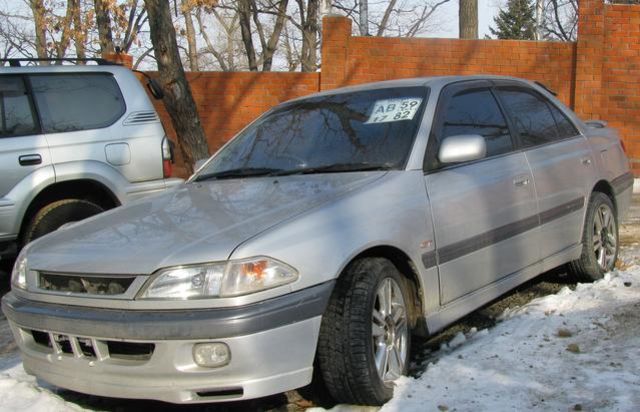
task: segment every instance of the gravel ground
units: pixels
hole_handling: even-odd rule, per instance
[[[559,292],[564,286],[575,287],[575,282],[560,269],[545,274],[517,288],[501,298],[469,315],[440,333],[427,340],[417,340],[413,341],[411,376],[419,376],[423,369],[414,365],[425,365],[430,358],[437,357],[437,351],[442,344],[449,341],[460,332],[467,333],[473,328],[479,330],[491,327],[496,324],[498,318],[506,309],[521,306],[535,298]],[[66,400],[90,409],[109,411],[134,411],[142,408],[165,411],[301,411],[312,406],[333,407],[321,388],[312,386],[278,395],[251,401],[224,404],[184,406],[147,401],[136,401],[95,397],[57,389],[58,394]],[[640,195],[636,195],[629,215],[620,226],[620,242],[623,250],[640,244]],[[0,312],[0,360],[14,358],[17,351],[4,316]],[[640,256],[628,255],[618,263],[623,268],[634,263],[640,263]],[[3,279],[0,294],[7,292],[7,280]],[[620,321],[638,321],[639,315],[632,319],[620,319]],[[619,316],[630,316],[623,314]]]

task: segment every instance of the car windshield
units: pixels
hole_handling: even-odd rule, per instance
[[[421,114],[428,95],[428,89],[424,87],[402,87],[345,93],[314,97],[286,104],[254,122],[218,153],[196,177],[196,181],[225,178],[276,175],[398,169],[404,166],[419,126]]]

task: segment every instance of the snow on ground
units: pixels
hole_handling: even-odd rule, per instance
[[[520,308],[506,311],[501,322],[494,328],[465,336],[460,334],[449,343],[454,349],[444,347],[419,378],[402,378],[398,383],[393,399],[383,407],[381,411],[478,410],[507,411],[513,410],[540,409],[561,411],[578,410],[637,411],[640,406],[640,285],[640,266],[634,266],[622,271],[616,271],[594,284],[579,284],[574,292],[566,288],[557,294],[536,299]]]

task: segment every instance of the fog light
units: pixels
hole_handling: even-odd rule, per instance
[[[194,345],[193,350],[193,357],[196,364],[200,366],[213,368],[227,365],[230,361],[231,355],[229,348],[225,343],[202,343]]]

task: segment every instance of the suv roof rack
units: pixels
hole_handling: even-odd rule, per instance
[[[100,58],[6,58],[4,59],[0,59],[0,62],[4,63],[8,62],[11,67],[22,67],[22,62],[43,62],[58,63],[69,62],[77,64],[83,62],[94,62],[98,65],[120,65],[120,64]]]

